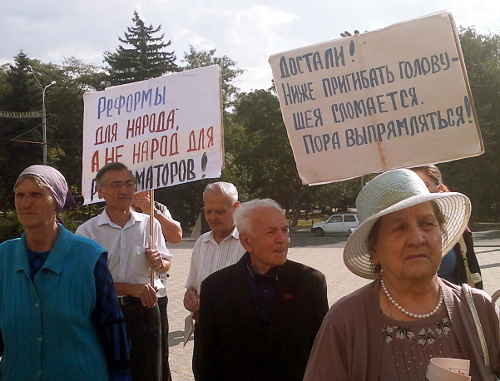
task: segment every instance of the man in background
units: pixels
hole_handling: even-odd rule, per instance
[[[210,231],[203,234],[198,238],[194,246],[191,259],[190,270],[186,284],[186,290],[184,298],[184,307],[193,313],[199,309],[199,296],[201,283],[206,277],[214,272],[237,262],[245,252],[240,242],[238,230],[236,229],[233,214],[240,205],[237,188],[231,183],[221,181],[207,185],[203,194],[205,217],[211,229]],[[193,318],[197,319],[196,312]]]
[[[154,207],[153,211],[155,219],[157,219],[161,226],[161,229],[166,241],[174,244],[179,243],[182,239],[182,228],[180,222],[173,219],[169,210],[166,205],[159,203],[161,202],[154,201]],[[135,194],[134,201],[132,205],[133,209],[138,212],[149,214],[151,206],[151,200],[150,191],[144,191]]]

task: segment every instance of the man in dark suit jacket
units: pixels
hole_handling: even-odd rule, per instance
[[[199,321],[196,328],[193,367],[196,380],[253,380],[257,381],[302,380],[316,334],[328,309],[325,277],[321,272],[301,264],[287,260],[289,241],[289,230],[281,207],[274,200],[266,199],[242,203],[233,216],[240,235],[240,240],[247,252],[237,263],[214,273],[204,280],[201,288]]]

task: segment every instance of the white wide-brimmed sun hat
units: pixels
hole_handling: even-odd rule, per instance
[[[374,271],[374,265],[371,261],[368,244],[368,238],[370,231],[375,223],[380,217],[424,202],[434,201],[446,219],[442,228],[442,255],[446,254],[456,243],[465,230],[470,216],[471,204],[467,196],[456,192],[430,193],[425,184],[415,172],[405,169],[397,169],[382,173],[366,184],[359,194],[356,200],[357,213],[361,223],[348,239],[343,253],[344,262],[351,272],[364,278],[374,279],[378,276]]]

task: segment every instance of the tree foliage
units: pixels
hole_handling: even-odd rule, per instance
[[[42,131],[40,118],[0,118],[0,150],[1,154],[0,167],[1,179],[1,190],[0,201],[2,211],[13,207],[12,188],[19,173],[28,165],[42,162]],[[40,112],[41,108],[41,89],[37,89],[36,83],[28,72],[28,66],[32,63],[24,53],[16,55],[14,65],[7,65],[3,67],[3,77],[2,92],[0,96],[0,111],[29,112],[33,111]]]
[[[54,80],[58,82],[46,91],[47,128],[49,163],[62,171],[76,195],[80,195],[83,106],[82,96],[85,92],[102,90],[109,85],[144,79],[179,70],[175,63],[175,55],[164,51],[171,43],[163,44],[163,35],[155,37],[161,28],[146,27],[138,15],[134,13],[134,27],[129,28],[120,42],[132,46],[128,48],[119,46],[115,53],[106,53],[104,58],[111,58],[108,78],[104,68],[86,64],[74,58],[66,59],[61,66],[43,63],[22,53],[15,56],[14,63],[0,66],[0,111],[41,111],[42,87]],[[276,96],[272,91],[259,90],[241,94],[235,82],[243,72],[228,56],[216,57],[216,50],[200,51],[191,46],[189,52],[184,53],[183,70],[218,64],[221,68],[223,94],[225,135],[225,168],[222,173],[222,179],[235,183],[243,200],[267,197],[274,198],[297,217],[301,209],[318,208],[326,212],[336,208],[352,207],[361,185],[359,179],[312,187],[302,185],[297,172]],[[460,29],[461,42],[479,123],[485,146],[485,153],[478,157],[460,160],[440,165],[445,181],[450,188],[467,194],[472,199],[474,215],[483,219],[490,215],[498,217],[500,212],[500,107],[500,47],[498,34],[479,34],[472,28]],[[41,118],[23,119],[0,118],[0,210],[11,210],[13,206],[12,187],[17,176],[26,166],[42,162],[42,144],[20,142],[18,137],[40,143],[42,138]],[[210,179],[157,190],[157,199],[167,204],[175,217],[183,222],[184,226],[193,223],[203,203],[202,192],[207,183],[216,180]],[[90,213],[95,207],[80,207],[79,213]],[[28,65],[32,67],[40,82],[39,84],[28,70]]]
[[[114,53],[105,52],[104,56],[104,60],[109,66],[109,81],[111,85],[118,85],[143,80],[160,76],[164,74],[177,71],[176,58],[174,52],[167,52],[164,49],[171,45],[171,41],[164,43],[164,34],[157,36],[161,29],[161,25],[155,28],[151,25],[147,27],[144,22],[135,10],[132,20],[135,25],[127,28],[123,38],[119,37],[119,41],[125,45],[119,45]]]
[[[233,105],[239,90],[233,81],[245,71],[235,66],[237,63],[225,55],[221,57],[215,56],[216,48],[209,51],[198,51],[192,46],[190,46],[190,50],[184,54],[184,58],[182,61],[187,64],[182,69],[188,70],[213,65],[217,65],[221,68],[222,90],[223,105],[225,110]]]
[[[66,75],[68,77],[72,79],[75,84],[82,92],[101,91],[105,89],[107,85],[107,77],[104,68],[94,65],[85,63],[73,57],[64,59],[62,66],[62,70]]]
[[[40,112],[42,107],[42,89],[53,80],[55,84],[46,89],[45,98],[48,156],[48,164],[55,166],[66,176],[68,183],[72,185],[76,195],[80,195],[83,106],[82,99],[84,92],[99,86],[102,72],[91,65],[86,65],[74,59],[68,61],[71,65],[63,65],[45,64],[30,58],[23,52],[15,57],[13,65],[5,65],[0,72],[0,110],[22,112],[31,111]],[[0,161],[1,181],[0,198],[3,211],[13,208],[12,190],[15,180],[21,171],[28,166],[42,163],[42,121],[40,116],[36,118],[0,118],[0,149],[2,153]]]
[[[237,99],[231,121],[226,128],[227,137],[226,142],[227,151],[232,155],[232,168],[228,168],[233,178],[240,179],[240,186],[249,197],[270,197],[292,209],[299,202],[302,185],[298,177],[291,149],[288,140],[282,118],[277,97],[269,91],[263,90],[257,90],[252,92],[241,94]]]
[[[224,111],[224,124],[228,125],[231,114],[230,106],[233,104],[233,100],[239,92],[239,90],[234,83],[238,76],[244,71],[236,67],[236,62],[225,56],[217,58],[215,49],[208,51],[198,51],[190,45],[190,51],[185,53],[183,61],[185,64],[181,70],[188,70],[218,64],[221,69],[222,95]],[[202,194],[204,189],[207,184],[216,180],[212,179],[208,179],[161,189],[156,192],[156,196],[159,201],[167,204],[175,217],[186,225],[193,225],[199,213],[200,209],[203,205]],[[225,157],[226,163],[231,162],[233,157],[232,152],[226,149]],[[226,168],[222,174],[222,178],[228,181],[228,165],[226,164]],[[226,147],[231,144],[231,138],[226,135],[224,139]],[[236,178],[235,184],[238,185],[239,182]]]
[[[302,184],[297,172],[293,155],[282,118],[278,100],[273,92],[266,90],[257,90],[252,92],[241,94],[237,99],[230,123],[226,128],[226,140],[228,164],[225,175],[236,184],[245,199],[270,197],[277,201],[292,214],[292,225],[296,225],[302,208],[309,212],[315,206],[328,212],[335,208],[345,209],[354,204],[353,199],[359,190],[358,181],[352,181],[309,187]]]
[[[440,167],[443,173],[443,177],[450,189],[465,193],[470,197],[473,207],[473,217],[484,219],[490,215],[498,220],[500,213],[500,179],[498,175],[500,170],[500,36],[496,34],[478,34],[474,28],[460,28],[460,39],[467,69],[468,76],[485,148],[485,153],[477,157],[442,164]]]

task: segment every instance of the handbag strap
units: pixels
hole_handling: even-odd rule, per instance
[[[461,253],[464,260],[465,261],[467,261],[466,252],[467,254],[467,247],[464,239],[462,234],[462,236],[460,236],[459,241],[458,241]]]
[[[475,325],[481,345],[483,354],[484,362],[490,368],[489,355],[488,350],[486,342],[479,317],[473,300],[470,286],[466,284],[462,284],[462,289],[469,308],[472,314]]]
[[[462,235],[458,242],[459,247],[464,265],[464,266],[467,282],[471,287],[474,287],[475,285],[474,279],[469,267],[468,259],[466,253],[467,255],[467,247],[464,239]]]

